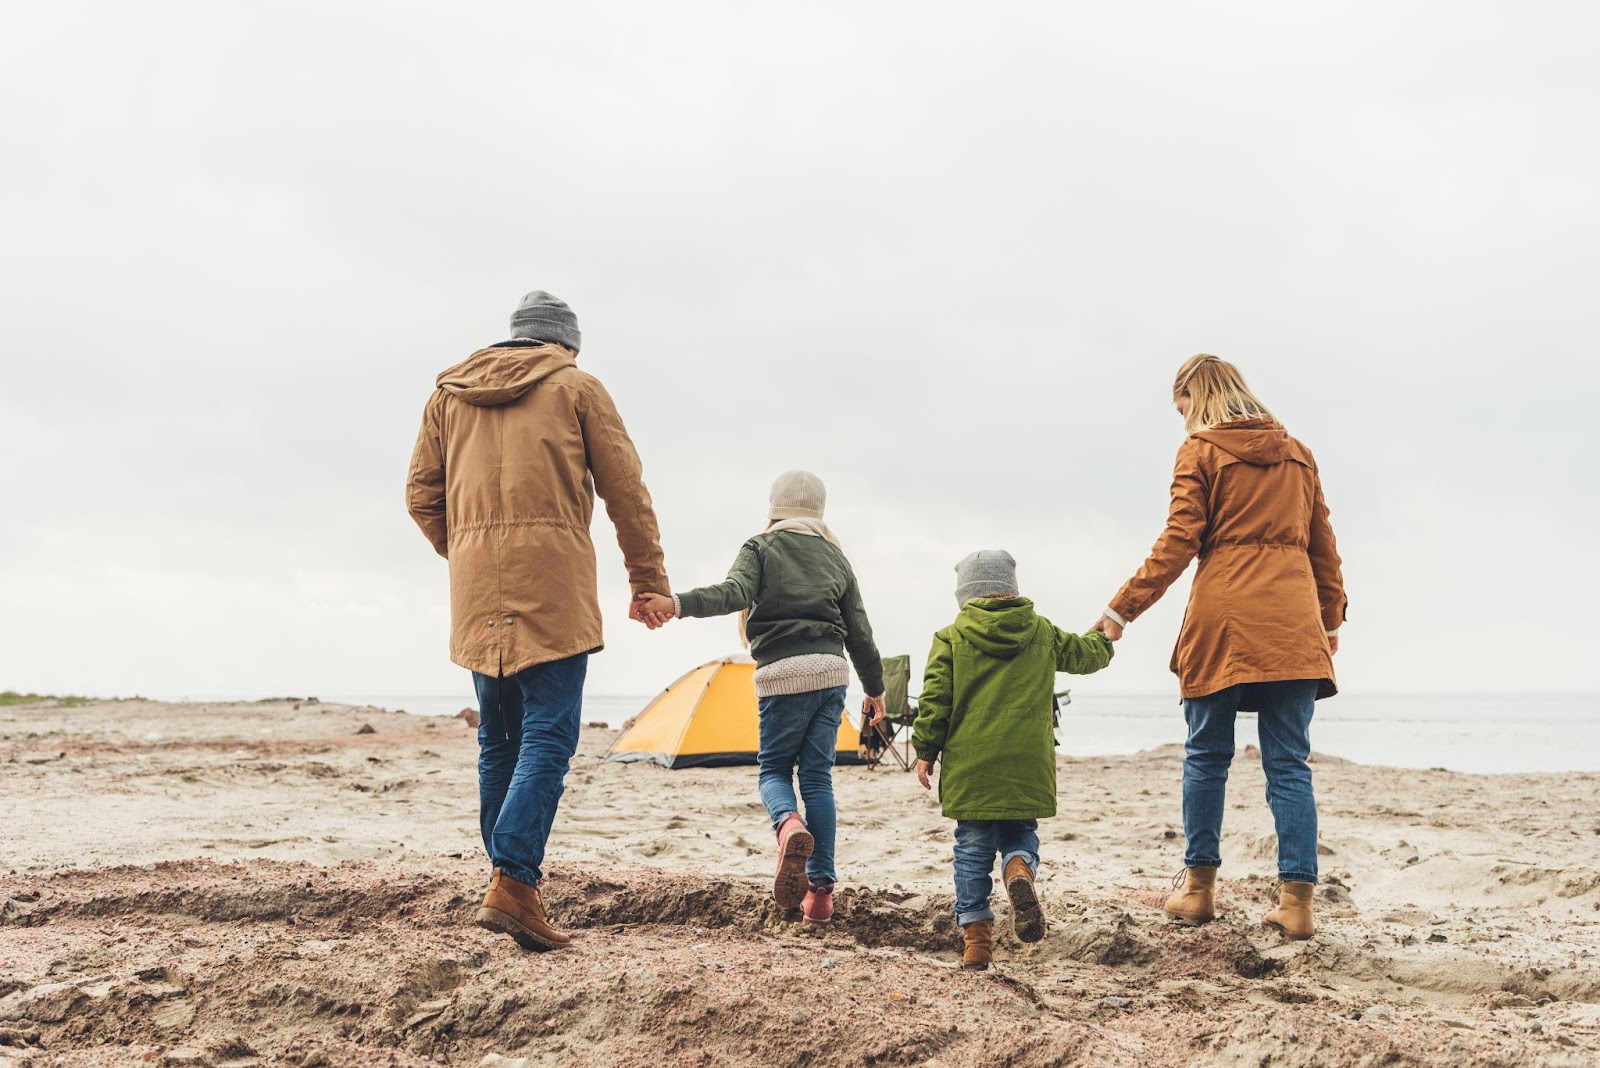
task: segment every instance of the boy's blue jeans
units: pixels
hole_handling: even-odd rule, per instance
[[[1244,684],[1183,702],[1188,729],[1182,784],[1182,806],[1186,842],[1185,867],[1220,866],[1220,834],[1223,820],[1226,782],[1235,750],[1234,731],[1236,713],[1242,703],[1258,709],[1258,728],[1267,799],[1273,815],[1278,841],[1279,880],[1318,882],[1318,824],[1310,770],[1306,760],[1310,752],[1309,732],[1318,684],[1312,680]]]
[[[1039,862],[1038,820],[958,820],[955,829],[954,864],[956,924],[963,927],[970,923],[995,918],[989,902],[993,886],[992,875],[996,854],[1000,855],[1002,873],[1006,864],[1014,856],[1022,856],[1036,875]]]
[[[799,811],[793,781],[797,765],[800,797],[805,803],[804,821],[815,842],[807,867],[808,880],[814,884],[831,884],[836,881],[835,860],[837,817],[831,777],[846,689],[836,687],[797,694],[764,697],[759,700],[759,793],[774,830],[786,814]]]
[[[485,847],[492,864],[519,882],[536,886],[541,880],[546,845],[564,787],[564,778],[578,743],[588,653],[560,660],[536,665],[512,676],[498,678],[473,672],[480,707],[479,746],[480,826]]]

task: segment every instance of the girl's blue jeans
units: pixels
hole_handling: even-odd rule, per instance
[[[799,794],[805,809],[803,817],[815,843],[807,865],[808,880],[814,884],[831,884],[836,881],[835,860],[837,817],[831,778],[846,690],[842,686],[798,694],[763,697],[759,701],[758,791],[774,830],[788,813],[800,811],[793,783],[798,769]]]
[[[1183,702],[1188,729],[1182,784],[1182,804],[1186,846],[1186,867],[1220,867],[1220,837],[1224,815],[1226,782],[1235,750],[1234,732],[1236,713],[1241,706],[1257,709],[1261,757],[1266,780],[1266,798],[1272,812],[1277,833],[1279,880],[1316,883],[1318,876],[1318,823],[1310,769],[1307,762],[1310,751],[1309,732],[1318,684],[1314,679],[1244,684]]]
[[[564,778],[579,741],[583,684],[586,676],[587,653],[560,660],[536,665],[507,678],[473,674],[480,707],[479,745],[480,829],[491,863],[519,882],[535,886],[542,880],[542,861],[564,786]]]
[[[993,886],[992,876],[996,855],[1001,856],[1001,871],[1013,856],[1023,856],[1031,872],[1037,873],[1039,858],[1038,820],[958,820],[956,824],[954,853],[955,911],[958,925],[963,927],[973,922],[994,919],[990,898]]]

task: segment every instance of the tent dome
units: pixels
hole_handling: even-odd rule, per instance
[[[605,759],[624,762],[651,761],[671,769],[756,764],[758,745],[758,708],[753,679],[756,664],[747,657],[730,657],[705,663],[679,678],[647,705],[616,739]],[[848,716],[842,716],[838,734],[836,763],[863,763],[858,755],[859,729]]]

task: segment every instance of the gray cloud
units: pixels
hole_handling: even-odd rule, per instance
[[[586,335],[583,362],[612,389],[644,455],[678,585],[716,580],[760,515],[770,477],[793,465],[820,472],[886,649],[920,655],[950,612],[951,565],[972,547],[1009,547],[1045,611],[1067,627],[1085,627],[1158,533],[1179,426],[1166,401],[1173,369],[1194,350],[1238,361],[1268,403],[1318,453],[1347,565],[1353,619],[1340,665],[1347,686],[1371,689],[1596,689],[1596,578],[1580,559],[1599,520],[1584,427],[1598,385],[1591,294],[1600,275],[1600,144],[1592,6],[1020,5],[987,15],[940,4],[827,5],[787,16],[739,5],[471,5],[57,5],[16,15],[0,52],[8,165],[0,175],[7,313],[1,321],[0,685],[107,692],[436,692],[463,687],[445,656],[445,572],[405,517],[398,492],[418,416],[436,371],[504,333],[509,308],[526,288],[547,287],[575,305]],[[611,646],[590,673],[597,692],[653,691],[689,662],[733,650],[731,623],[682,623],[653,636],[625,625],[623,571],[599,520]],[[1104,689],[1161,691],[1184,592],[1176,589],[1125,640]]]

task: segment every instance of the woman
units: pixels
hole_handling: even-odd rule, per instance
[[[1331,659],[1347,609],[1339,559],[1314,459],[1257,400],[1234,365],[1202,353],[1181,365],[1172,394],[1189,434],[1177,453],[1168,523],[1145,563],[1115,596],[1095,627],[1113,639],[1157,601],[1196,555],[1200,560],[1171,666],[1179,678],[1188,729],[1182,788],[1186,857],[1164,909],[1175,921],[1196,926],[1215,918],[1214,898],[1227,775],[1234,752],[1234,719],[1237,711],[1256,711],[1267,794],[1278,836],[1278,906],[1264,918],[1294,940],[1312,935],[1311,897],[1317,878],[1317,819],[1308,759],[1313,701],[1336,693]]]

